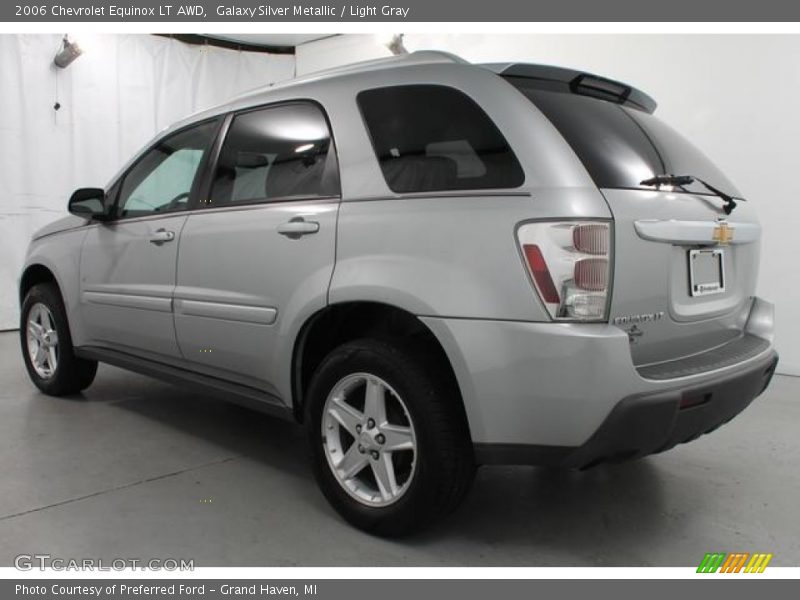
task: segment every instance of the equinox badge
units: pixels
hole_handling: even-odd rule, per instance
[[[659,312],[641,314],[623,315],[612,318],[612,324],[617,325],[623,325],[641,323],[657,321],[662,319],[665,315],[665,311],[657,311]]]

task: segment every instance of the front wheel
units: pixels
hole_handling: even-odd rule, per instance
[[[52,284],[44,283],[33,286],[26,296],[21,309],[20,336],[23,358],[30,378],[39,389],[48,395],[59,396],[77,393],[89,386],[94,379],[97,368],[97,362],[79,358],[75,356],[64,305],[57,287]]]
[[[326,498],[345,519],[359,528],[381,535],[402,535],[418,530],[456,507],[468,490],[474,474],[474,464],[470,440],[457,395],[444,377],[419,353],[398,343],[366,339],[341,345],[324,359],[314,375],[309,389],[306,418],[316,477]]]

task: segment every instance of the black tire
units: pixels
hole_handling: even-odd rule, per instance
[[[473,452],[465,417],[458,394],[434,360],[420,349],[397,342],[363,339],[344,344],[333,351],[324,359],[315,372],[308,390],[305,416],[315,475],[322,492],[331,504],[348,522],[365,531],[382,536],[400,536],[418,531],[455,509],[464,498],[474,478],[475,468]],[[356,373],[365,373],[377,376],[390,385],[404,403],[416,434],[416,462],[406,490],[394,503],[381,507],[368,506],[353,497],[338,480],[328,462],[322,434],[323,412],[328,395],[342,378]]]
[[[30,379],[44,393],[53,396],[63,396],[77,393],[88,387],[94,380],[97,368],[97,362],[79,358],[75,355],[64,304],[57,286],[50,283],[42,283],[32,287],[27,294],[22,305],[20,324],[20,338],[23,357]],[[56,333],[58,337],[58,359],[55,371],[49,377],[42,377],[35,369],[28,351],[27,328],[29,313],[34,306],[41,303],[48,309],[53,318]]]

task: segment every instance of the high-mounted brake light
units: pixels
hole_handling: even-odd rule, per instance
[[[552,318],[560,320],[600,320],[605,318],[610,289],[610,268],[611,222],[560,221],[556,222],[540,222],[524,224],[518,230],[518,239],[534,286]]]

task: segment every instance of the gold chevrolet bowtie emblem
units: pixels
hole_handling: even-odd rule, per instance
[[[721,222],[714,228],[713,232],[712,239],[720,245],[727,245],[734,237],[734,228],[729,226],[727,222]]]

